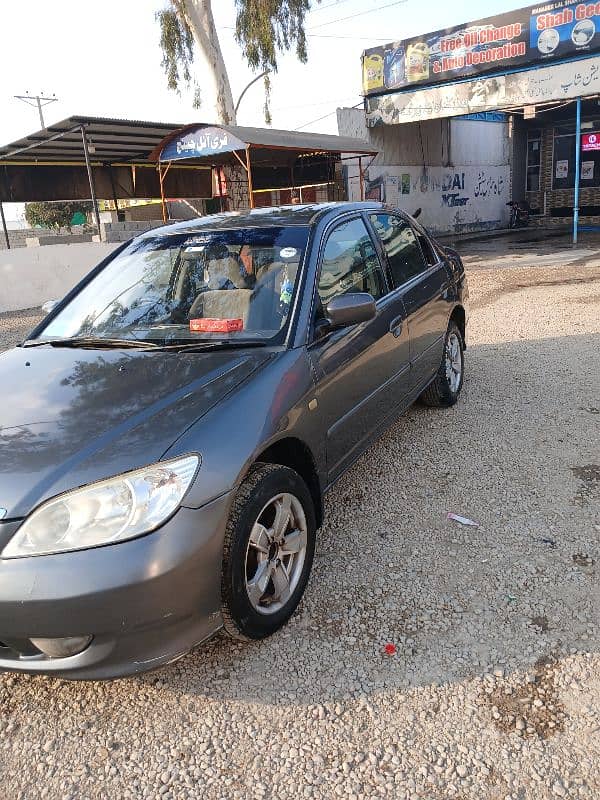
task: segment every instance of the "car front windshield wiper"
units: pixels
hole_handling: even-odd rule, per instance
[[[50,339],[33,339],[25,341],[20,345],[25,348],[36,347],[46,345],[58,348],[89,349],[133,349],[145,351],[149,350],[164,352],[200,352],[221,349],[227,349],[268,346],[268,341],[246,339],[185,341],[153,340],[143,340],[95,337],[71,337],[73,338]]]
[[[49,339],[32,339],[24,341],[21,346],[26,348],[46,345],[54,347],[70,348],[107,349],[138,349],[142,350],[159,348],[160,344],[152,341],[144,340],[127,339],[94,337],[70,337],[72,338]]]
[[[232,339],[228,340],[211,340],[189,341],[168,342],[158,345],[158,349],[162,351],[185,352],[199,352],[220,349],[229,349],[253,347],[264,347],[269,345],[268,341],[258,339],[254,340],[248,339]]]

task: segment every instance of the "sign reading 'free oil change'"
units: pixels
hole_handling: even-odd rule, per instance
[[[600,2],[579,2],[570,0],[533,6],[429,34],[366,50],[363,55],[363,86],[365,94],[377,94],[418,85],[436,84],[449,80],[543,62],[556,61],[578,54],[600,51]]]

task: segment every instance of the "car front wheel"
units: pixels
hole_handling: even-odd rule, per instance
[[[303,479],[293,470],[283,466],[268,464],[258,464],[243,481],[236,495],[226,529],[222,579],[222,611],[225,630],[235,638],[249,640],[260,639],[270,635],[284,625],[296,609],[308,581],[314,554],[316,530],[315,511],[310,493]]]
[[[454,405],[459,398],[463,383],[464,371],[464,341],[460,330],[454,321],[450,321],[444,343],[442,362],[434,379],[421,396],[422,402],[429,406],[438,407],[448,407]]]

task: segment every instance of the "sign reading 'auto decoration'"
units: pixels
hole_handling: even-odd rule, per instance
[[[370,95],[414,86],[438,83],[448,80],[542,62],[560,60],[578,53],[583,54],[600,50],[600,2],[568,1],[552,2],[522,9],[444,30],[366,50],[363,55],[363,86],[365,94]]]

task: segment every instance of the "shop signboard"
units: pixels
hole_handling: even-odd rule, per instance
[[[513,68],[562,60],[577,55],[600,51],[600,1],[584,2],[576,0],[557,1],[536,5],[416,37],[369,49],[363,53],[363,89],[366,96],[480,75],[494,71],[503,72]]]
[[[507,75],[487,77],[410,91],[404,91],[366,98],[366,117],[368,126],[396,124],[528,106],[600,94],[600,60],[597,56],[586,59],[527,70]],[[600,133],[587,135],[600,138]],[[588,138],[587,145],[592,147]]]
[[[160,161],[173,161],[219,154],[245,149],[246,145],[230,133],[220,128],[212,126],[200,126],[174,138],[165,145],[160,154]]]
[[[587,152],[596,151],[600,150],[600,133],[590,133],[582,135],[582,141],[581,148],[583,152]]]

